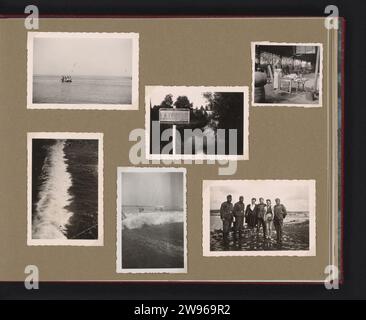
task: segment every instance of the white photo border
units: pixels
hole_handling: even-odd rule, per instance
[[[177,168],[173,167],[117,167],[117,199],[116,203],[117,207],[117,217],[116,230],[117,234],[116,249],[116,273],[131,274],[131,273],[138,274],[149,273],[154,274],[168,273],[170,274],[187,273],[187,255],[188,251],[187,246],[187,184],[186,175],[187,171],[186,168],[181,167]],[[128,172],[140,173],[147,172],[153,172],[157,173],[162,172],[179,172],[183,174],[183,203],[184,207],[183,218],[184,258],[184,268],[122,268],[122,180],[122,174]]]
[[[251,67],[252,74],[252,81],[251,88],[252,86],[251,101],[251,105],[254,107],[295,107],[312,108],[323,107],[323,43],[313,43],[309,42],[305,43],[287,42],[258,41],[253,41],[255,42],[251,42],[251,46],[252,68]],[[255,103],[254,97],[255,93],[255,76],[254,78],[255,70],[255,49],[257,45],[285,46],[320,46],[320,62],[319,69],[320,73],[319,80],[319,100],[317,104],[306,104],[284,103]]]
[[[27,245],[30,246],[103,246],[104,242],[103,207],[104,209],[103,200],[103,174],[104,170],[103,149],[103,133],[99,133],[53,132],[28,132],[27,135]],[[98,239],[82,239],[84,240],[76,239],[33,239],[32,236],[32,153],[33,139],[68,139],[83,140],[85,139],[98,140]]]
[[[82,110],[139,110],[139,33],[129,32],[131,33],[85,32],[28,32],[27,43],[27,109],[49,109]],[[77,104],[73,103],[69,104],[51,103],[33,103],[33,41],[35,37],[42,38],[98,38],[102,39],[109,38],[132,39],[132,87],[131,104]]]
[[[145,88],[145,152],[147,160],[155,160],[159,161],[164,160],[192,160],[196,161],[225,160],[230,161],[249,160],[249,90],[247,86],[173,86],[151,85],[147,85]],[[150,113],[149,98],[151,91],[158,88],[185,88],[188,90],[192,88],[215,92],[237,92],[243,93],[243,155],[206,155],[184,154],[177,154],[173,155],[167,154],[150,154],[150,141],[151,139],[150,134],[151,122]]]

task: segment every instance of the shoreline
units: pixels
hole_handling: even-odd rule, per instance
[[[225,246],[223,242],[222,229],[215,229],[214,231],[210,231],[210,251],[250,251],[287,250],[309,250],[309,219],[308,221],[284,223],[283,230],[283,240],[281,246],[277,244],[276,237],[276,232],[273,226],[271,239],[263,239],[263,235],[262,228],[258,234],[255,229],[251,230],[245,226],[241,237],[236,240],[230,231],[228,244]]]

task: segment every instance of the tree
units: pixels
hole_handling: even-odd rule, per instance
[[[212,106],[214,99],[214,94],[211,92],[206,92],[202,94],[204,95],[203,96],[207,101],[206,110],[210,109],[211,110],[212,110]]]
[[[169,95],[166,95],[163,101],[162,101],[160,106],[163,108],[172,108],[173,106],[173,95],[171,94],[167,94]]]
[[[218,128],[235,128],[239,127],[243,120],[243,94],[239,92],[237,93],[225,92],[216,92],[214,93],[205,93],[204,95],[208,102],[209,110],[213,111],[213,115],[216,120],[218,120]]]
[[[193,104],[191,103],[187,97],[188,96],[178,96],[174,104],[176,108],[184,108],[191,109],[193,108]]]
[[[158,121],[159,119],[159,111],[160,107],[159,105],[155,105],[155,106],[151,108],[151,121]]]
[[[215,127],[218,129],[237,129],[238,137],[238,146],[237,150],[239,154],[242,154],[243,147],[242,143],[243,135],[243,93],[239,92],[216,92],[214,93],[208,93],[204,95],[207,100],[211,111],[213,111],[213,119],[217,121],[215,121]]]

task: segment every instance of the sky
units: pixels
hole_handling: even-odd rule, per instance
[[[183,207],[183,172],[146,172],[142,173],[134,172],[122,172],[122,205],[136,206],[161,206],[178,209]]]
[[[207,99],[203,97],[203,93],[208,92],[200,88],[192,88],[192,87],[188,89],[183,87],[155,87],[151,92],[149,96],[151,100],[152,107],[155,105],[159,105],[164,99],[166,95],[171,94],[173,95],[173,99],[174,103],[178,96],[187,96],[191,103],[193,103],[193,107],[198,108],[202,106],[206,106],[207,102]]]
[[[249,204],[252,197],[256,198],[258,203],[260,197],[271,199],[272,204],[275,204],[275,198],[280,198],[282,203],[283,203],[288,211],[309,211],[309,189],[308,185],[302,182],[294,181],[289,182],[279,181],[273,181],[269,183],[261,181],[238,181],[226,184],[226,186],[211,186],[210,208],[214,210],[219,209],[222,202],[226,201],[226,195],[231,194],[233,198],[232,204],[238,201],[240,195],[243,195],[245,205]]]
[[[33,53],[33,71],[35,75],[85,75],[108,76],[131,76],[132,72],[132,39],[106,38],[34,38]]]

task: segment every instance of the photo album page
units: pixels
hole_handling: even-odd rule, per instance
[[[176,18],[56,18],[44,18],[38,29],[28,30],[20,18],[0,19],[0,71],[7,76],[1,80],[0,113],[2,154],[0,158],[1,177],[0,256],[0,281],[24,281],[26,267],[36,267],[41,281],[189,282],[322,283],[326,277],[325,270],[330,267],[341,268],[341,202],[340,153],[341,118],[340,89],[341,29],[329,29],[322,18]]]

